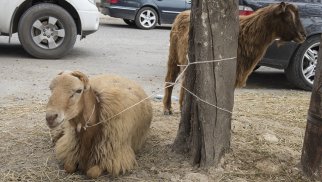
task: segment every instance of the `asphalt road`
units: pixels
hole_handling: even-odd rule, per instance
[[[11,101],[28,100],[46,100],[49,94],[48,86],[52,78],[58,73],[64,70],[79,70],[91,75],[103,73],[115,73],[138,81],[145,89],[149,93],[162,93],[163,82],[166,70],[166,65],[168,53],[170,26],[166,26],[158,27],[153,30],[146,31],[127,26],[122,20],[103,17],[101,23],[100,29],[95,33],[82,40],[77,42],[73,50],[67,56],[62,59],[56,60],[47,60],[35,59],[31,57],[25,52],[20,44],[16,34],[12,39],[12,43],[8,44],[8,37],[0,37],[0,104],[4,104]],[[261,68],[250,77],[246,88],[237,91],[260,89],[271,89],[272,91],[283,89],[294,89],[294,87],[288,83],[282,71],[264,68]]]

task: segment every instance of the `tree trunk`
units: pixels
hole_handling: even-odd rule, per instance
[[[301,162],[303,169],[304,173],[310,177],[314,177],[321,181],[322,179],[322,50],[322,44],[320,44],[318,59],[315,75],[313,88],[311,97],[310,106],[308,113],[307,124],[304,141],[302,152]],[[322,36],[321,39],[322,41]]]
[[[186,72],[184,84],[185,88],[197,95],[200,99],[185,91],[185,93],[178,133],[173,146],[173,149],[178,152],[190,152],[193,163],[204,167],[217,165],[225,151],[230,148],[231,128],[231,113],[212,106],[214,105],[232,112],[234,100],[234,87],[236,72],[236,57],[235,59],[218,62],[195,64],[190,65]],[[190,62],[200,62],[235,57],[237,56],[238,36],[238,31],[239,25],[237,4],[237,0],[227,0],[223,1],[215,0],[192,0],[192,7],[189,40],[189,58]]]

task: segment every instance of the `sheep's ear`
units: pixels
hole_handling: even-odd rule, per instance
[[[86,91],[89,87],[89,80],[87,76],[88,75],[86,75],[83,73],[79,71],[74,71],[70,73],[72,74],[71,75],[76,77],[80,79],[84,84],[84,88]]]
[[[69,74],[73,72],[69,70],[63,70],[65,71],[60,71],[62,72],[58,73],[58,75]]]
[[[281,2],[277,7],[276,14],[284,13],[286,10],[286,6],[287,6],[285,2]]]

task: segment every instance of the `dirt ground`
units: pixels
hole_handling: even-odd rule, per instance
[[[153,100],[154,116],[149,136],[144,147],[137,156],[139,166],[132,171],[117,178],[112,178],[107,174],[95,180],[91,180],[81,173],[69,174],[65,173],[60,163],[56,160],[48,128],[45,124],[45,101],[29,101],[12,99],[12,101],[0,107],[0,136],[1,140],[0,151],[0,181],[7,181],[203,181],[237,181],[241,182],[252,181],[311,181],[303,176],[298,166],[300,159],[306,121],[306,116],[309,104],[310,94],[309,92],[279,90],[274,92],[258,90],[242,90],[237,91],[235,95],[235,105],[233,115],[231,149],[225,156],[218,168],[205,170],[192,167],[188,157],[172,152],[171,145],[176,135],[180,116],[177,102],[174,103],[174,115],[165,117],[162,113],[162,104],[160,100]]]

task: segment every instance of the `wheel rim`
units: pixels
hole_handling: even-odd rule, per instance
[[[156,16],[154,12],[150,10],[144,10],[140,15],[140,16],[139,20],[141,25],[146,28],[150,28],[153,27],[156,22]]]
[[[312,45],[305,51],[305,52],[302,58],[302,74],[307,82],[313,85],[315,74],[317,62],[318,56],[319,47],[320,43],[316,43]]]
[[[65,36],[65,30],[62,24],[57,18],[49,16],[50,17],[43,17],[36,20],[33,24],[31,28],[31,32],[32,38],[35,44],[40,47],[46,49],[54,49],[58,47],[63,43]]]

